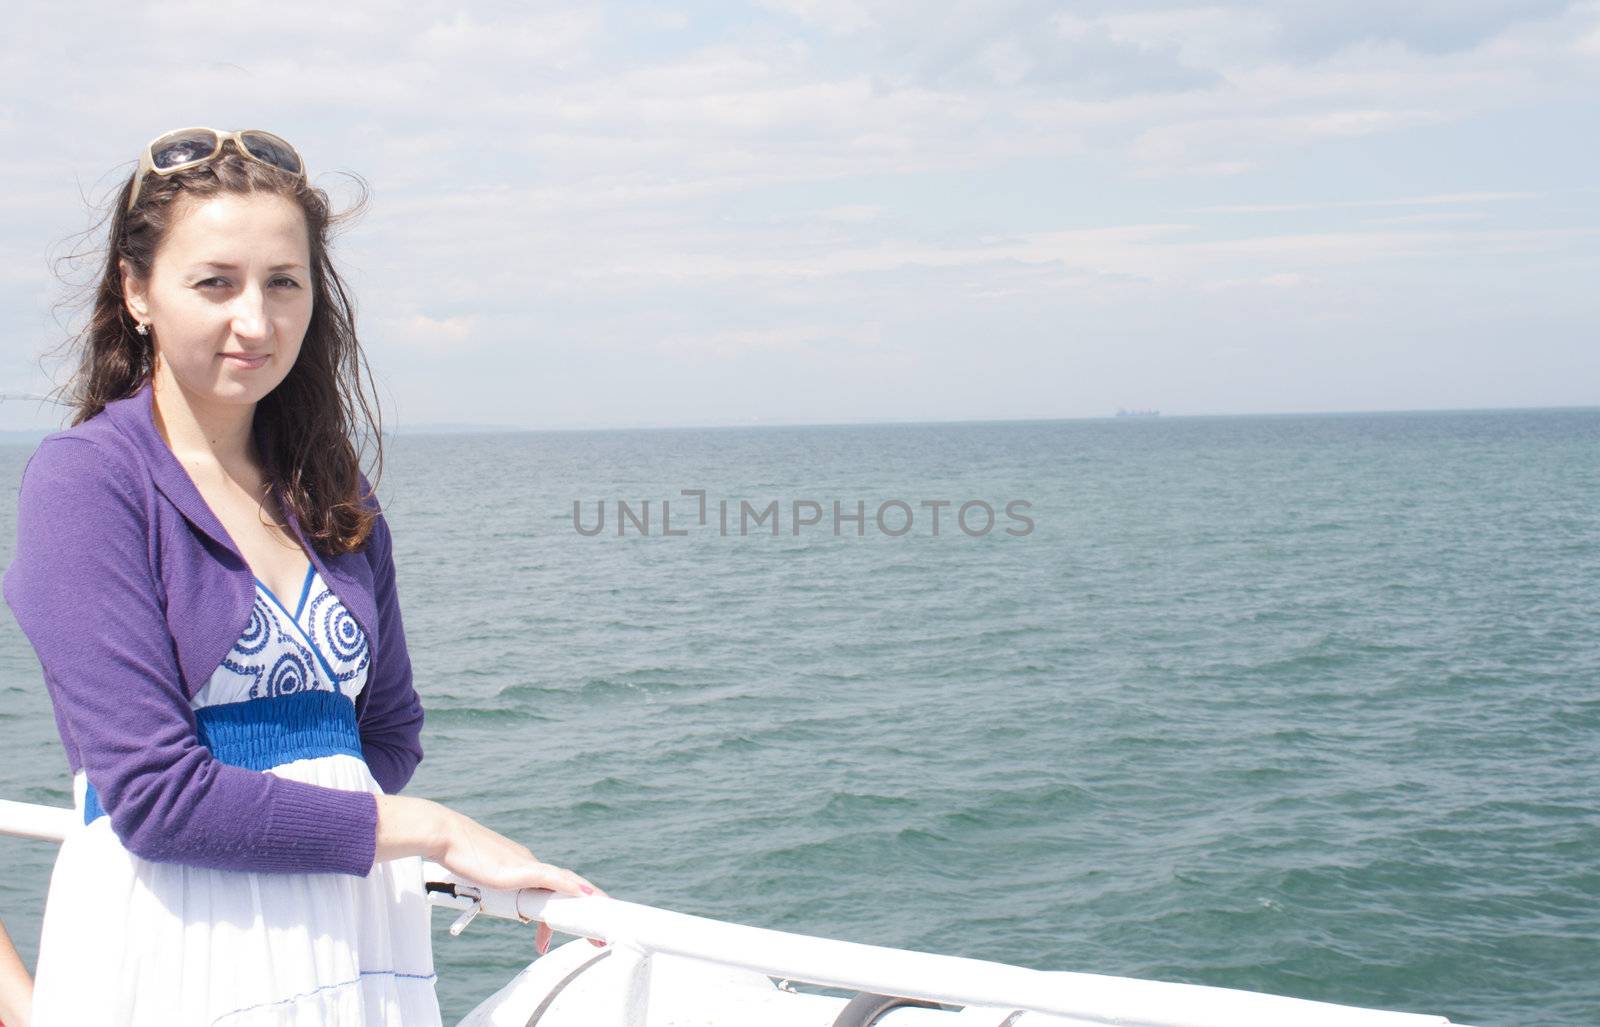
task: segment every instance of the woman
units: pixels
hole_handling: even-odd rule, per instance
[[[327,195],[311,187],[295,148],[270,133],[183,129],[155,139],[119,197],[75,385],[73,426],[46,438],[27,464],[19,496],[17,556],[4,575],[4,595],[42,663],[85,824],[62,844],[46,905],[34,994],[34,1027],[92,1024],[439,1024],[421,857],[488,886],[604,895],[578,874],[538,861],[528,849],[438,804],[397,794],[421,760],[419,706],[397,598],[390,532],[352,445],[363,363],[344,286],[329,260]],[[536,945],[545,952],[551,932],[541,924]]]

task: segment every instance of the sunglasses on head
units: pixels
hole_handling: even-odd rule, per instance
[[[248,158],[301,177],[305,175],[304,164],[295,148],[279,136],[261,130],[242,130],[226,132],[200,126],[167,132],[153,140],[142,152],[127,209],[132,209],[139,195],[144,177],[149,173],[165,176],[205,164],[220,154],[224,143],[232,139],[239,152]]]

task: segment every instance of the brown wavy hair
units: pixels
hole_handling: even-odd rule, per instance
[[[309,182],[240,155],[230,140],[215,160],[169,176],[145,175],[136,207],[126,209],[134,181],[131,173],[92,232],[109,217],[110,227],[93,286],[88,325],[67,342],[76,355],[76,370],[64,390],[74,426],[98,414],[109,402],[136,394],[155,370],[154,335],[139,335],[124,300],[119,261],[126,260],[136,277],[147,281],[156,253],[174,225],[196,204],[221,193],[270,193],[292,200],[303,212],[308,231],[313,298],[312,315],[298,357],[284,380],[258,403],[253,417],[264,471],[280,502],[294,513],[309,542],[324,556],[360,550],[376,519],[370,491],[363,493],[360,456],[351,438],[358,426],[375,447],[378,481],[383,462],[381,420],[375,393],[369,406],[366,394],[370,371],[356,335],[354,304],[330,257],[329,246],[333,234],[364,211],[368,193],[361,179],[359,200],[342,213],[333,211],[327,193]]]

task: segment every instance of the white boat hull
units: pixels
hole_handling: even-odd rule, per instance
[[[764,974],[679,957],[659,955],[650,958],[648,997],[644,1027],[835,1027],[849,1003],[848,999],[789,990]],[[620,1001],[628,992],[637,969],[638,953],[620,948],[599,949],[579,939],[556,948],[535,961],[460,1022],[460,1027],[595,1027],[626,1022],[618,1018]],[[872,1015],[852,1016],[848,1023],[876,1027],[1102,1027],[1105,1023],[994,1007],[967,1006],[959,1010],[903,1006]]]

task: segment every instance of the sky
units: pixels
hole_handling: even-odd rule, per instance
[[[1600,394],[1600,1],[1284,0],[1216,4],[780,0],[751,3],[366,3],[9,3],[0,62],[0,272],[0,428],[59,427],[61,409],[17,399],[65,380],[58,348],[82,322],[81,288],[105,239],[89,232],[151,138],[174,127],[265,128],[291,140],[339,207],[367,188],[368,208],[333,244],[357,301],[357,325],[390,431],[448,423],[570,428],[1096,417],[1131,407],[1176,415],[1597,405]]]

